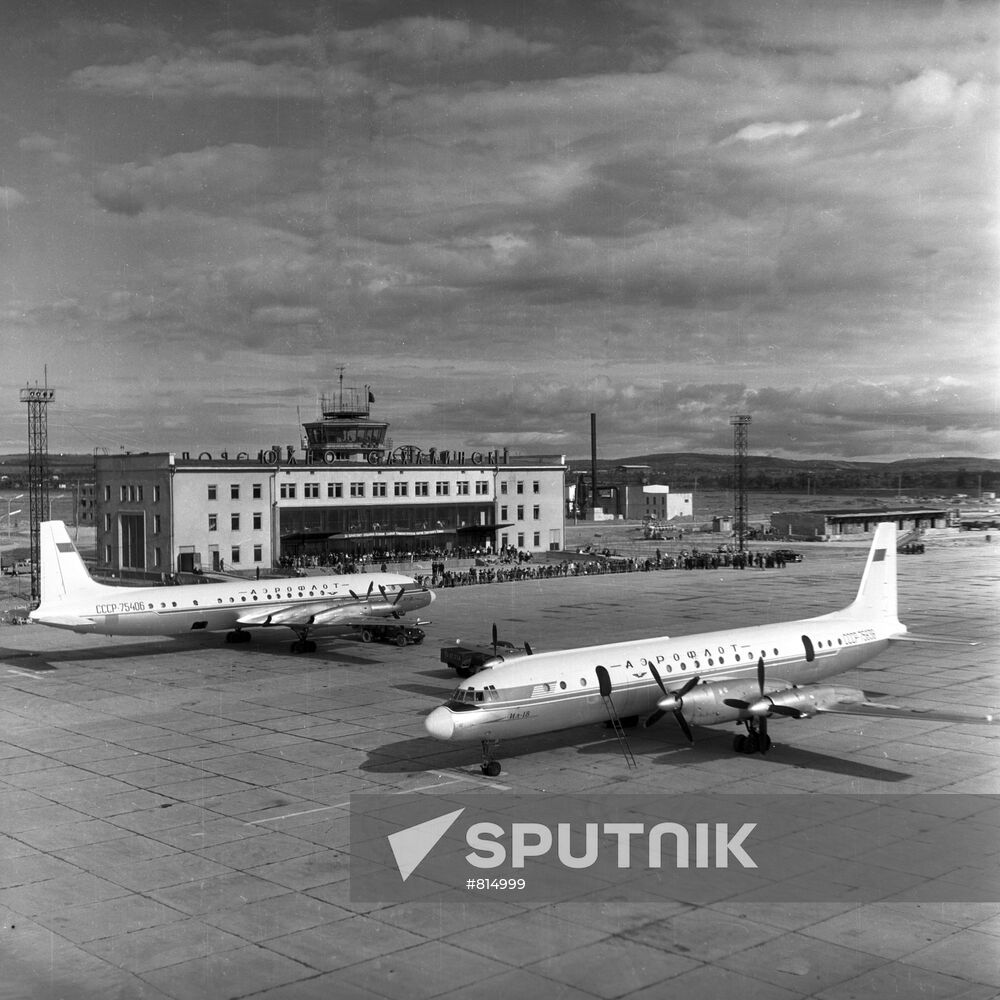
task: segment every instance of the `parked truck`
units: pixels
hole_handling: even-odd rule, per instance
[[[459,677],[466,678],[484,669],[492,668],[508,660],[531,654],[532,650],[526,642],[523,647],[519,647],[508,641],[496,638],[495,632],[491,643],[474,644],[461,639],[456,639],[448,645],[441,647],[440,660],[455,670]]]

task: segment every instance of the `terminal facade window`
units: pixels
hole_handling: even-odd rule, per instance
[[[230,496],[232,500],[240,500],[240,488],[239,484],[231,484],[230,491]]]
[[[308,483],[304,484],[304,489],[303,494],[306,499],[320,499],[320,488],[319,483]]]
[[[394,489],[393,494],[397,497],[404,497],[408,496],[408,483],[404,481],[398,481],[394,483]]]
[[[327,484],[327,497],[333,499],[343,499],[343,484],[338,482],[334,483],[332,482]]]

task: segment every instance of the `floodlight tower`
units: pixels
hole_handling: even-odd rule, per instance
[[[734,429],[734,534],[737,541],[738,552],[744,551],[748,524],[747,472],[748,429],[751,422],[751,415],[733,415],[730,422]]]
[[[47,406],[55,397],[55,390],[47,386],[47,378],[45,386],[26,387],[20,391],[20,401],[28,405],[28,465],[31,579],[31,597],[33,605],[37,605],[41,598],[40,589],[40,523],[49,515],[49,496]]]

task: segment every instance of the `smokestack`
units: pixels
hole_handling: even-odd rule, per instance
[[[597,494],[597,442],[596,419],[596,413],[591,413],[590,417],[591,429],[591,455],[592,477],[592,488],[591,503],[592,511],[596,512]]]

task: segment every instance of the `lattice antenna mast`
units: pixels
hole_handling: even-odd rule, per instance
[[[751,415],[733,415],[730,422],[734,430],[734,531],[738,551],[744,551],[748,527],[747,466],[748,442],[748,429],[751,422]]]
[[[37,606],[41,599],[40,584],[40,523],[49,516],[49,500],[50,480],[48,468],[47,406],[55,398],[55,390],[47,386],[47,374],[45,386],[26,387],[20,391],[20,401],[28,405],[28,465],[31,579],[31,598],[33,606]]]

